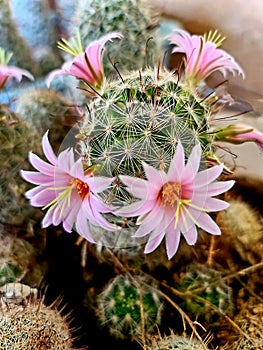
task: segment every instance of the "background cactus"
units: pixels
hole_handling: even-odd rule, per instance
[[[33,126],[26,123],[16,114],[3,105],[0,105],[0,160],[1,166],[0,185],[0,211],[1,223],[17,225],[27,222],[27,225],[38,211],[30,206],[24,195],[26,189],[28,189],[28,184],[23,181],[19,173],[21,169],[25,169],[29,170],[30,167],[28,163],[28,152],[32,150],[38,150],[40,155],[41,137],[36,131]]]
[[[174,334],[171,334],[171,335],[160,338],[156,343],[156,345],[149,347],[149,350],[207,350],[207,346],[206,348],[200,341],[188,338],[183,336],[179,336]]]
[[[23,295],[19,294],[19,298],[12,297],[11,303],[5,296],[2,298],[0,318],[0,350],[20,350],[24,349],[31,350],[49,349],[64,350],[71,350],[73,342],[70,328],[66,318],[61,316],[60,312],[53,306],[47,307],[39,300],[34,300],[31,295],[26,296],[32,300],[30,301],[23,299]],[[4,293],[4,287],[0,290]],[[26,288],[20,290],[28,290]]]
[[[150,12],[149,5],[140,0],[84,0],[80,0],[77,4],[72,26],[72,35],[75,35],[78,28],[85,48],[90,42],[99,38],[109,32],[115,31],[122,32],[124,39],[120,42],[115,42],[111,45],[110,56],[113,63],[118,62],[118,66],[121,72],[144,67],[147,62],[152,64],[152,58],[153,54],[160,51],[153,28],[157,25]],[[114,72],[112,65],[107,57],[104,58],[105,73]],[[152,37],[154,38],[147,43],[146,42]],[[155,55],[156,61],[159,56]],[[147,50],[147,57],[144,55]]]
[[[161,300],[155,291],[151,289],[151,286],[145,285],[145,281],[139,277],[134,277],[134,280],[127,276],[123,275],[118,275],[110,282],[98,297],[98,316],[102,324],[105,324],[108,328],[111,334],[112,334],[119,338],[125,338],[129,337],[130,339],[139,338],[145,333],[149,335],[160,321],[162,306]]]
[[[223,313],[231,314],[233,308],[232,293],[232,289],[224,282],[220,280],[220,273],[211,268],[207,267],[204,265],[196,265],[189,266],[185,274],[182,273],[176,287],[180,291],[185,292],[184,302],[181,305],[184,309],[202,320],[205,320],[209,322],[214,321]]]
[[[0,258],[0,287],[7,283],[17,282],[21,282],[29,284],[33,287],[39,286],[43,279],[43,276],[46,268],[44,263],[39,261],[40,255],[40,248],[37,252],[35,247],[27,240],[12,236],[5,231],[0,233],[0,241],[1,245]]]
[[[40,135],[43,135],[49,129],[49,136],[52,146],[58,151],[65,137],[75,124],[80,117],[73,103],[65,98],[62,94],[54,90],[48,89],[33,89],[22,92],[16,101],[16,111],[21,117],[24,120],[29,124],[36,128]]]
[[[229,200],[230,206],[225,211],[221,211],[217,216],[217,222],[221,228],[224,239],[228,244],[229,247],[233,246],[243,260],[254,264],[261,259],[263,244],[263,228],[259,213],[248,203],[243,200],[239,200],[238,198],[233,198]]]

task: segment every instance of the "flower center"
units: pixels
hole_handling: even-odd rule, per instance
[[[74,183],[76,185],[77,191],[82,200],[82,202],[85,198],[85,197],[89,195],[89,193],[90,193],[88,184],[84,182],[83,181],[78,179],[75,179],[71,182]]]
[[[181,186],[179,183],[175,182],[169,182],[163,185],[161,192],[161,199],[163,208],[168,206],[174,208],[177,204],[179,200],[180,202],[181,196]]]

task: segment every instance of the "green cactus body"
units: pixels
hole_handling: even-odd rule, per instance
[[[147,5],[140,0],[86,0],[84,1],[79,1],[77,6],[75,16],[73,20],[73,33],[75,36],[76,28],[80,31],[83,45],[87,46],[91,41],[96,40],[107,33],[116,31],[120,32],[124,35],[124,39],[120,42],[114,42],[111,46],[110,57],[113,63],[118,62],[118,67],[123,71],[129,71],[132,69],[137,69],[143,67],[147,63],[145,60],[145,52],[147,52],[148,62],[151,61],[151,57],[154,53],[159,51],[157,41],[153,39],[149,41],[149,39],[154,37],[154,32],[152,28],[154,22]],[[114,71],[109,59],[105,59],[104,68],[106,73]]]
[[[40,153],[41,138],[32,125],[30,125],[21,120],[19,116],[11,111],[3,105],[0,105],[0,161],[1,165],[0,186],[0,211],[1,223],[20,225],[33,216],[36,211],[31,207],[26,199],[25,200],[24,194],[28,186],[21,178],[19,173],[20,169],[29,170],[28,157],[28,152],[34,149],[35,150]]]
[[[232,289],[221,280],[220,273],[213,269],[203,266],[192,266],[185,274],[180,277],[178,284],[177,289],[188,294],[184,299],[182,306],[189,312],[194,315],[202,317],[209,322],[216,320],[221,313],[231,313],[233,305],[232,300]]]
[[[73,342],[70,329],[66,319],[62,317],[57,309],[52,307],[48,307],[35,300],[23,305],[27,298],[28,297],[32,298],[32,296],[27,296],[23,300],[23,296],[19,291],[19,297],[10,300],[2,296],[2,303],[1,307],[2,311],[0,315],[0,350],[34,350],[47,349],[66,350],[71,350]],[[23,288],[22,291],[27,291],[29,288]]]
[[[119,338],[131,337],[132,339],[139,337],[143,334],[150,334],[153,330],[155,325],[159,323],[161,314],[162,306],[161,302],[156,292],[152,290],[150,286],[146,286],[141,284],[140,278],[136,278],[136,283],[127,276],[118,275],[105,289],[98,297],[98,313],[100,321],[107,326],[111,334],[112,334]]]

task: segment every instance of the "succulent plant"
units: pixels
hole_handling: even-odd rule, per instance
[[[128,337],[132,339],[140,337],[143,333],[149,335],[160,321],[162,308],[162,304],[160,299],[156,292],[152,289],[150,285],[145,285],[143,279],[140,277],[134,277],[134,280],[128,276],[122,275],[118,275],[110,282],[98,297],[98,316],[102,324],[105,324],[108,328],[110,333],[119,338],[124,338]]]
[[[263,244],[263,226],[258,212],[248,203],[243,200],[236,198],[229,199],[230,206],[225,211],[221,211],[217,216],[217,222],[221,228],[224,239],[230,247],[233,247],[244,261],[248,261],[252,264],[256,263],[261,256]]]
[[[20,169],[29,169],[28,158],[28,152],[34,149],[40,150],[41,140],[40,136],[32,126],[21,120],[19,116],[10,110],[5,106],[0,104],[0,160],[1,166],[0,185],[0,211],[1,223],[20,225],[25,222],[34,217],[35,210],[33,210],[24,196],[24,193],[28,186],[21,178],[19,173]]]
[[[48,129],[52,146],[58,151],[62,142],[67,134],[75,124],[79,116],[72,102],[68,100],[60,93],[54,90],[48,89],[35,89],[33,90],[27,90],[21,93],[16,102],[16,111],[21,117],[24,120],[29,124],[33,125],[42,136]]]
[[[171,335],[163,337],[157,341],[155,346],[149,347],[149,350],[205,350],[207,349],[200,341],[188,338],[184,336],[174,335],[176,334],[171,334]]]
[[[198,317],[199,316],[203,317],[206,321],[211,322],[217,319],[220,313],[231,313],[233,308],[232,295],[232,291],[231,287],[221,280],[220,273],[213,269],[204,265],[194,265],[189,267],[186,273],[181,275],[176,288],[182,292],[186,292],[187,293],[182,304],[182,307],[192,314]]]
[[[0,350],[20,350],[24,349],[31,350],[49,349],[64,350],[71,350],[73,342],[70,327],[65,317],[61,316],[60,312],[53,306],[47,307],[39,300],[34,299],[35,295],[31,295],[29,286],[20,285],[22,291],[16,290],[19,286],[14,285],[15,290],[5,293],[4,287],[1,288],[2,295],[1,304],[2,311],[0,315]],[[29,291],[29,295],[23,295],[23,291]]]
[[[138,69],[149,63],[152,63],[151,58],[154,53],[158,51],[158,46],[153,27],[154,20],[151,15],[149,5],[139,0],[86,0],[84,1],[78,1],[78,3],[73,21],[73,27],[72,29],[74,36],[77,28],[80,32],[83,44],[86,48],[90,41],[96,40],[107,33],[116,31],[121,32],[125,36],[122,41],[111,46],[110,57],[113,63],[118,63],[118,67],[122,72],[127,70]],[[110,60],[104,59],[104,68],[106,72],[113,72],[114,70]]]

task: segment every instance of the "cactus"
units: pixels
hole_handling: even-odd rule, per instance
[[[6,50],[14,53],[12,58],[11,63],[25,69],[29,70],[35,76],[39,74],[39,67],[32,54],[29,46],[24,38],[20,34],[14,19],[13,19],[9,0],[0,0],[0,30],[1,34],[0,41],[0,47],[2,47]]]
[[[217,223],[221,228],[224,240],[230,244],[230,247],[234,247],[244,261],[248,261],[252,264],[256,263],[262,254],[263,240],[263,225],[257,212],[249,203],[236,199],[229,199],[230,206],[225,211],[221,211],[217,216]]]
[[[116,81],[105,85],[101,97],[95,98],[89,105],[89,110],[78,135],[80,151],[87,166],[95,173],[105,176],[131,175],[143,178],[142,162],[146,162],[157,169],[167,170],[173,156],[179,139],[185,149],[186,156],[188,156],[198,139],[198,131],[205,130],[209,127],[208,120],[212,112],[211,107],[196,94],[188,90],[183,84],[178,82],[174,74],[161,69],[157,72],[149,68],[140,73],[134,72],[122,77],[122,81]],[[105,201],[122,206],[130,203],[132,199],[117,178],[113,186],[106,195]],[[103,244],[112,246],[110,239],[114,241],[115,246],[120,247],[126,236],[131,237],[135,226],[133,220],[123,223],[121,218],[116,224],[124,227],[117,242],[112,237],[112,232],[109,236],[109,242],[105,231],[96,233],[97,237],[102,236],[104,240]],[[207,141],[200,138],[204,154],[210,150]]]
[[[35,215],[36,210],[33,210],[24,196],[24,193],[28,186],[21,178],[19,173],[20,169],[29,169],[28,158],[28,152],[33,149],[40,150],[41,141],[40,136],[33,127],[22,121],[18,115],[14,113],[4,106],[0,104],[0,160],[1,166],[0,185],[0,211],[1,223],[19,225],[30,221],[29,219]]]
[[[161,301],[155,291],[153,291],[149,285],[145,285],[143,280],[139,276],[134,280],[127,276],[123,275],[118,275],[108,284],[104,290],[98,297],[98,316],[102,324],[106,324],[110,332],[110,333],[118,338],[127,338],[134,339],[139,337],[143,334],[149,335],[160,321],[162,306]]]
[[[217,271],[204,265],[189,267],[189,269],[185,274],[181,276],[176,287],[179,290],[186,293],[182,307],[192,314],[194,315],[203,317],[207,322],[215,321],[221,313],[231,313],[233,308],[232,295],[232,289],[222,281],[220,281],[220,273]]]
[[[169,335],[171,336],[166,336],[162,338],[157,341],[155,346],[151,347],[149,347],[149,350],[207,350],[207,346],[206,348],[202,343],[197,340],[190,339],[184,336],[180,336],[173,334]]]
[[[24,283],[28,283],[33,286],[38,286],[43,279],[43,275],[45,268],[45,264],[40,264],[37,259],[40,253],[38,250],[38,256],[35,249],[33,245],[24,239],[16,237],[14,237],[6,232],[2,232],[4,233],[0,233],[0,241],[1,245],[0,258],[0,286],[9,283],[23,281]]]
[[[2,296],[0,319],[0,350],[20,350],[24,349],[29,350],[52,349],[61,350],[71,350],[73,342],[70,329],[66,318],[61,316],[58,310],[53,306],[48,307],[38,300],[34,300],[34,298],[31,294],[24,297],[23,292],[31,289],[27,286],[21,285],[21,292],[14,290],[11,296],[12,300],[8,300],[11,293],[4,293],[4,287],[1,288]]]
[[[78,113],[74,107],[72,102],[69,101],[58,92],[54,90],[42,89],[26,91],[19,96],[16,101],[16,111],[21,117],[24,120],[35,127],[42,136],[47,130],[51,131],[49,132],[51,143],[57,152],[63,140],[69,131],[71,127],[75,124],[78,117]]]
[[[146,43],[152,37],[154,37],[154,31],[151,29],[154,21],[150,14],[149,6],[140,0],[106,0],[102,1],[98,0],[87,0],[83,1],[79,1],[73,21],[73,27],[72,31],[75,36],[77,27],[81,35],[83,46],[87,46],[90,41],[99,39],[103,35],[115,31],[122,32],[124,38],[120,43],[115,42],[111,47],[110,56],[113,63],[117,62],[122,72],[125,70],[138,69],[142,67],[147,63],[151,63],[151,57],[154,52],[158,52],[158,45],[155,38]],[[105,59],[104,66],[105,72],[114,72],[113,67],[109,60]],[[147,51],[148,62],[146,62],[145,53]]]

